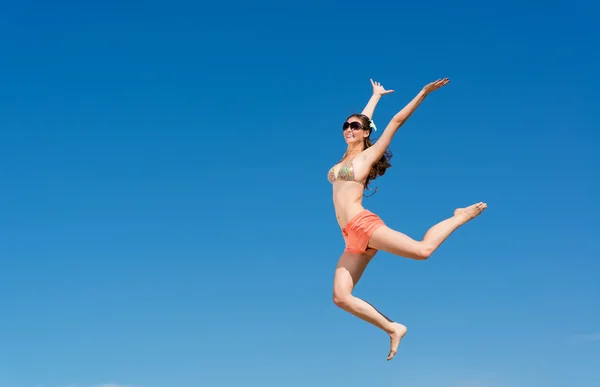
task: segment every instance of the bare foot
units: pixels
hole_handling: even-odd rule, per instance
[[[387,358],[388,361],[392,359],[396,353],[401,340],[407,332],[407,328],[403,325],[398,323],[394,323],[394,331],[390,335],[390,350],[389,354]]]
[[[487,204],[482,202],[477,203],[465,208],[457,208],[454,212],[455,217],[461,220],[462,224],[463,224],[474,218],[480,214],[486,207],[487,209]]]

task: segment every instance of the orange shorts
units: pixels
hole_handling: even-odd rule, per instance
[[[367,250],[369,241],[373,233],[380,227],[386,224],[375,214],[367,210],[363,210],[352,218],[342,230],[342,234],[346,243],[345,251],[361,254],[365,253]]]

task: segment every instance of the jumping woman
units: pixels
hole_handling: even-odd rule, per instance
[[[387,227],[379,217],[362,206],[362,197],[370,181],[385,173],[386,169],[391,166],[387,149],[398,128],[403,125],[425,98],[434,91],[448,84],[447,78],[430,83],[423,88],[414,99],[393,117],[377,141],[372,143],[370,136],[375,126],[371,120],[376,106],[382,96],[394,92],[384,88],[380,83],[371,81],[373,88],[373,94],[361,114],[352,114],[343,125],[343,134],[347,145],[347,149],[340,162],[329,169],[328,178],[333,187],[333,198],[336,216],[345,242],[345,249],[339,260],[334,277],[333,300],[338,307],[374,325],[388,333],[390,337],[390,351],[386,360],[391,360],[396,353],[400,342],[407,331],[407,327],[389,319],[376,310],[373,306],[352,294],[353,289],[361,277],[365,269],[379,249],[398,256],[418,260],[426,260],[445,240],[455,230],[480,214],[488,206],[482,202],[456,209],[453,216],[431,227],[420,241],[412,239],[406,235]]]

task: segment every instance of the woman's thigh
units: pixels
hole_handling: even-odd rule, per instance
[[[337,265],[334,280],[334,294],[350,294],[362,276],[367,266],[377,252],[373,250],[370,250],[363,254],[359,254],[345,251],[341,256]]]
[[[417,259],[422,259],[424,254],[424,247],[421,241],[417,241],[402,233],[392,229],[387,226],[381,226],[373,233],[369,241],[368,246],[373,249],[385,251],[392,254],[408,258]]]

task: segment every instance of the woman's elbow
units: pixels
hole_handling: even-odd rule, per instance
[[[400,114],[393,117],[390,123],[391,124],[397,128],[403,125],[405,122],[407,118],[406,116],[402,114],[401,116]]]

